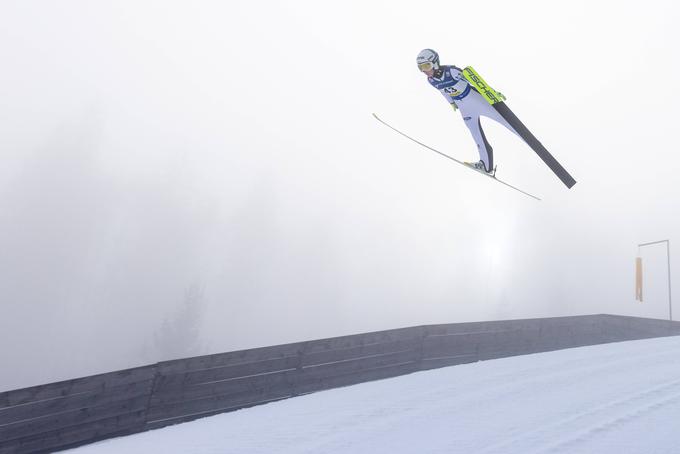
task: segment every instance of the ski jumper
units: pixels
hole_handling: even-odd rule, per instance
[[[487,171],[493,171],[493,149],[487,140],[481,126],[480,117],[484,116],[490,118],[499,123],[515,134],[522,138],[520,135],[478,91],[470,85],[464,77],[461,69],[455,66],[446,66],[442,65],[432,77],[428,77],[428,82],[439,91],[447,100],[451,104],[457,107],[476,144],[481,160],[484,164]]]

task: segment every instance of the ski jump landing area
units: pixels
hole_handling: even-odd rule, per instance
[[[141,432],[203,417],[328,389],[407,374],[419,371],[491,359],[629,340],[680,335],[680,322],[607,315],[583,316],[422,326],[295,343],[164,362],[142,367],[0,393],[0,454],[15,453],[52,452],[108,438]]]

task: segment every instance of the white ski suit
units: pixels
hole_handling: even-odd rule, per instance
[[[487,140],[481,126],[480,117],[484,116],[492,119],[501,124],[521,138],[517,131],[505,120],[493,106],[486,101],[484,97],[471,86],[464,77],[461,69],[455,66],[440,66],[433,76],[428,78],[428,82],[442,93],[449,103],[457,106],[466,125],[470,131],[477,146],[480,158],[488,171],[493,171],[493,149]]]

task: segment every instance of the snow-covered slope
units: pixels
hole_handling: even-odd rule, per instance
[[[193,422],[82,447],[73,453],[278,453],[548,453],[680,453],[680,336],[602,345],[487,361],[435,370],[318,393],[208,418]]]

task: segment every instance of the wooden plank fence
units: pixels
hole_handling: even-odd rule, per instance
[[[119,435],[134,433],[145,425],[146,413],[156,371],[155,365],[132,369],[0,393],[0,453],[17,453],[50,452],[61,448]]]
[[[163,362],[142,367],[0,393],[0,454],[51,452],[112,437],[126,435],[238,409],[328,389],[407,374],[418,371],[496,358],[611,342],[680,334],[680,323],[609,315],[586,316],[422,326],[295,343]]]

